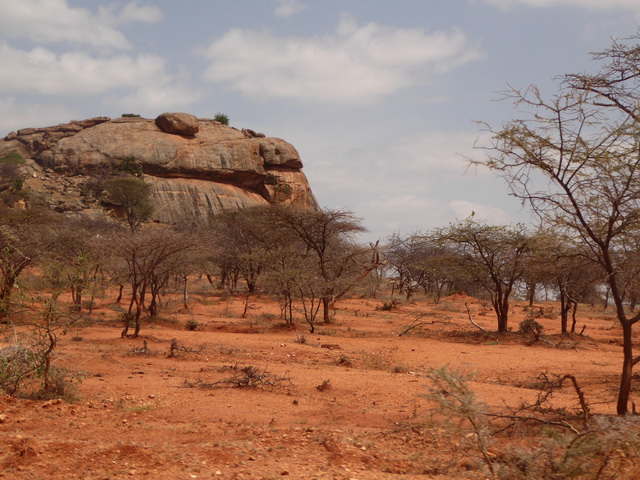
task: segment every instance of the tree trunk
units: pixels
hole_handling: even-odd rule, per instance
[[[633,371],[633,362],[634,364],[633,353],[632,324],[626,320],[622,322],[623,334],[623,365],[621,377],[620,386],[617,404],[617,411],[618,415],[626,415],[628,412],[628,404],[631,388],[631,383]]]
[[[330,324],[332,320],[331,314],[332,302],[332,298],[330,297],[326,297],[326,296],[322,298],[323,318],[323,323],[328,324]]]
[[[0,291],[0,318],[6,316],[10,309],[11,305],[11,299],[12,289],[15,282],[15,277],[5,277],[4,282]]]
[[[121,284],[119,286],[119,291],[118,296],[116,300],[116,303],[120,303],[122,299],[124,286],[125,285]]]
[[[498,317],[498,332],[500,333],[504,333],[508,332],[508,312],[506,311],[501,311]]]
[[[74,311],[79,312],[82,310],[82,288],[80,287],[75,287],[71,290],[73,305],[74,303]]]
[[[529,284],[528,297],[528,302],[529,307],[532,307],[534,303],[536,291],[536,284],[534,283],[530,285]]]
[[[566,294],[563,288],[561,286],[559,287],[560,293],[560,297],[561,319],[561,333],[564,335],[568,334],[568,315],[571,308],[571,301]]]
[[[183,306],[185,310],[188,310],[189,306],[188,305],[189,301],[188,284],[188,275],[184,274],[183,276],[182,274],[183,286]]]

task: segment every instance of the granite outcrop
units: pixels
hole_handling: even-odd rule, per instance
[[[92,180],[119,170],[123,164],[136,165],[146,182],[150,184],[155,207],[154,220],[169,223],[187,220],[202,222],[223,211],[272,204],[288,204],[310,209],[318,209],[317,203],[302,168],[303,164],[297,150],[288,142],[247,129],[238,130],[211,119],[204,119],[182,113],[165,113],[154,119],[126,116],[118,118],[99,117],[42,128],[25,128],[9,134],[0,142],[0,157],[15,153],[24,158],[29,177],[26,182],[36,189],[47,190],[57,210],[79,210],[97,208],[86,185]]]

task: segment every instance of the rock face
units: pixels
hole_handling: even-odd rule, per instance
[[[34,169],[38,167],[45,173],[32,172],[33,180],[47,183],[56,176],[64,178],[64,183],[76,185],[82,191],[81,184],[89,178],[118,170],[126,162],[139,166],[144,174],[144,180],[151,184],[156,209],[154,220],[171,223],[191,219],[201,222],[224,210],[272,204],[290,204],[315,210],[318,206],[303,172],[301,159],[295,148],[284,140],[268,137],[250,130],[240,131],[209,119],[200,119],[188,114],[162,114],[155,121],[137,117],[112,118],[100,117],[43,128],[29,128],[10,133],[0,143],[0,158],[13,152],[35,161],[30,163]]]

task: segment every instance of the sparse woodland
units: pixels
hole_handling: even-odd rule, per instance
[[[60,362],[60,341],[73,335],[79,345],[92,328],[106,329],[119,345],[121,358],[157,358],[159,343],[152,334],[159,331],[215,333],[216,319],[230,317],[237,321],[234,332],[290,336],[300,349],[313,347],[331,356],[332,368],[350,369],[360,378],[378,372],[414,375],[424,383],[402,384],[421,403],[409,418],[395,419],[365,434],[371,445],[358,444],[359,453],[376,450],[376,440],[403,453],[402,460],[380,450],[376,458],[361,462],[371,479],[387,473],[411,479],[426,474],[449,478],[560,479],[640,479],[640,429],[635,367],[640,361],[635,326],[640,320],[640,97],[640,48],[636,37],[596,54],[597,73],[563,76],[555,94],[546,95],[534,86],[504,94],[524,116],[496,126],[482,124],[492,138],[473,162],[486,166],[505,178],[514,194],[533,209],[540,225],[490,225],[472,216],[441,228],[383,239],[375,244],[362,244],[359,234],[365,231],[362,220],[345,210],[308,210],[279,206],[225,212],[203,225],[161,225],[147,222],[152,207],[142,173],[123,175],[105,182],[105,203],[121,208],[122,217],[94,219],[61,215],[44,208],[21,182],[18,155],[0,158],[0,390],[8,398],[89,402],[81,382],[93,371],[91,363],[75,369]],[[567,352],[611,351],[606,354],[618,373],[614,385],[598,376],[584,379],[563,362],[563,371],[541,362],[535,376],[520,380],[533,393],[528,400],[485,402],[475,373],[432,362],[437,355],[425,349],[421,366],[382,363],[378,356],[339,353],[339,344],[360,338],[380,338],[382,342],[439,342],[478,345],[507,345],[523,357],[539,355],[560,361]],[[215,354],[207,344],[188,343],[173,337],[163,362],[200,362],[179,388],[200,392],[220,389],[265,390],[264,395],[296,395],[293,405],[310,399],[295,389],[306,380],[272,365],[249,365],[220,346]],[[336,458],[353,446],[324,431],[316,443]],[[315,387],[314,395],[330,395],[336,411],[342,401],[333,381],[326,378]],[[350,325],[346,311],[361,324],[370,318],[371,330]],[[213,374],[211,365],[225,355],[231,359]],[[257,313],[268,303],[275,313]],[[0,460],[15,468],[9,453]],[[10,425],[0,413],[0,428]],[[308,434],[321,426],[305,425]],[[484,361],[473,354],[470,364]]]

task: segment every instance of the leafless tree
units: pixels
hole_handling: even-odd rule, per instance
[[[141,314],[146,310],[152,317],[156,314],[159,293],[169,277],[183,261],[182,256],[195,246],[195,238],[164,228],[159,227],[115,236],[110,243],[113,256],[123,264],[123,268],[127,275],[127,280],[131,287],[131,298],[127,312],[124,317],[124,326],[121,336],[134,338],[138,336],[141,326]],[[134,334],[128,334],[132,321],[134,325]]]

